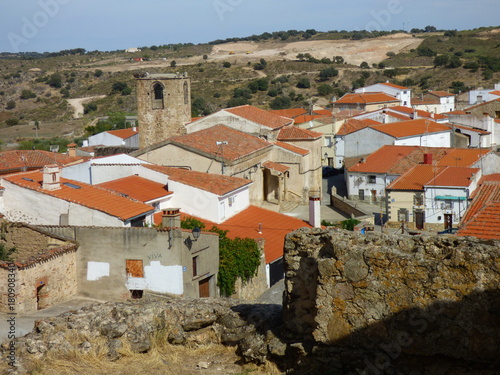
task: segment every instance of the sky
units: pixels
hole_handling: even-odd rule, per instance
[[[108,51],[137,47],[178,43],[204,43],[218,39],[247,36],[269,32],[294,29],[298,30],[315,29],[319,31],[338,30],[384,30],[422,28],[429,25],[442,29],[471,29],[484,26],[498,26],[500,22],[500,0],[358,0],[354,1],[336,0],[168,0],[26,0],[19,1],[0,0],[0,52],[55,52],[66,49],[83,48],[89,51],[97,50]]]

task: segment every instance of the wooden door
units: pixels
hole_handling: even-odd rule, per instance
[[[199,281],[199,297],[202,298],[206,297],[210,297],[210,291],[209,284],[210,278],[206,278],[206,279]]]

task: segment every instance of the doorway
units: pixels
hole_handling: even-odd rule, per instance
[[[453,215],[451,214],[444,214],[444,229],[447,229],[452,228],[453,222]]]
[[[48,293],[46,284],[44,283],[45,284],[38,285],[36,289],[36,296],[37,310],[39,310],[44,309],[48,307]]]
[[[200,281],[199,282],[199,297],[202,298],[210,297],[210,278],[207,278]]]
[[[419,230],[423,230],[424,228],[424,212],[421,210],[416,210],[415,213],[415,224],[417,229]]]

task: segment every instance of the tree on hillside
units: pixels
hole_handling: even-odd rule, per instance
[[[300,78],[296,86],[298,88],[304,88],[302,89],[310,88],[311,86],[309,78],[305,77],[301,77],[303,78]]]

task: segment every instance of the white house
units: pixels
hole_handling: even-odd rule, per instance
[[[396,98],[400,101],[403,106],[411,107],[411,89],[401,86],[389,83],[388,81],[384,83],[378,83],[368,86],[356,89],[354,93],[378,92],[382,92],[387,94]]]
[[[88,146],[123,146],[133,148],[139,148],[139,133],[136,127],[132,127],[132,128],[113,130],[102,132],[89,137],[88,140]]]
[[[471,90],[468,92],[469,96],[469,104],[472,105],[478,104],[500,98],[500,83],[495,84],[493,89],[483,89]]]
[[[152,206],[145,204],[100,188],[77,181],[61,178],[60,168],[54,165],[44,167],[43,172],[36,171],[13,174],[4,176],[1,181],[3,189],[1,213],[10,221],[22,221],[30,224],[55,225],[104,226],[126,227],[135,226],[143,226],[144,222],[152,222],[154,210]]]
[[[455,98],[454,94],[444,91],[428,91],[427,96],[432,98],[440,104],[439,111],[438,109],[437,113],[443,113],[450,112],[455,110]]]

